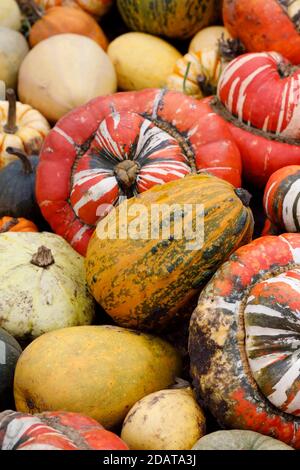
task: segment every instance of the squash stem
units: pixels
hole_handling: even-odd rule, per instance
[[[24,173],[27,174],[32,174],[33,172],[32,164],[26,154],[21,150],[17,148],[13,147],[8,147],[7,146],[6,151],[8,154],[17,156],[22,162],[23,166]]]
[[[10,134],[14,134],[17,132],[18,128],[16,125],[16,95],[13,89],[8,89],[6,92],[6,98],[8,102],[8,118],[7,122],[4,127],[4,132]]]
[[[10,230],[19,223],[19,220],[16,218],[12,218],[12,219],[5,223],[0,229],[0,233],[4,233]]]
[[[32,256],[31,263],[39,267],[46,268],[47,268],[55,262],[54,258],[52,254],[51,250],[44,246],[40,246],[37,252]]]

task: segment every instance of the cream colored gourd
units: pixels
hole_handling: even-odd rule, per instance
[[[222,38],[225,40],[230,39],[230,35],[224,27],[218,26],[214,26],[203,29],[195,35],[190,44],[188,53],[178,60],[175,65],[172,72],[167,78],[166,85],[169,90],[180,91],[195,98],[200,99],[209,95],[215,94],[219,78],[223,69],[227,64],[220,55],[219,42]]]
[[[0,0],[0,26],[3,27],[9,28],[13,30],[19,31],[21,27],[21,13],[18,5],[15,0]]]
[[[83,104],[100,95],[105,95],[115,92],[117,84],[115,70],[106,53],[94,41],[87,37],[73,34],[61,34],[44,40],[32,49],[23,62],[20,70],[18,91],[21,101],[29,104],[39,110],[49,121],[56,121],[72,109]]]
[[[92,320],[94,311],[94,303],[86,288],[83,258],[71,248],[65,240],[59,236],[51,233],[7,232],[0,234],[0,325],[13,336],[22,339],[33,339],[46,332],[70,326],[90,324]]]
[[[5,83],[7,88],[16,88],[17,84],[18,72],[21,64],[27,54],[29,50],[28,44],[22,34],[18,32],[8,28],[0,27],[0,80],[3,80]]]
[[[36,110],[31,107],[20,102],[16,102],[16,98],[14,93],[11,89],[7,91],[7,100],[0,100],[0,169],[5,166],[17,157],[7,153],[6,150],[10,146],[24,151],[29,155],[38,154],[41,148],[44,139],[50,130],[50,126],[46,119]],[[1,89],[1,81],[0,86]]]
[[[162,390],[148,395],[136,403],[127,415],[123,424],[121,436],[131,450],[188,450],[205,434],[205,418],[201,409],[197,403],[195,397],[191,388],[180,388],[176,389]]]
[[[221,26],[212,26],[205,28],[198,32],[192,39],[190,43],[188,52],[197,52],[204,49],[216,48],[218,41],[222,39],[222,36],[225,40],[232,39],[231,35],[229,33],[225,27]]]
[[[149,34],[138,32],[130,32],[120,36],[110,43],[107,51],[110,58],[115,67],[118,81],[118,87],[122,90],[127,91],[140,90],[146,88],[158,88],[163,87],[168,76],[172,71],[176,61],[182,57],[180,53],[172,46],[164,40]]]

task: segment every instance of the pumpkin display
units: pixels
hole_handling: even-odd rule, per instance
[[[115,434],[106,430],[98,422],[91,418],[78,413],[60,411],[46,412],[34,415],[7,410],[0,414],[0,450],[51,450],[126,450],[128,449],[125,443]]]
[[[21,13],[18,5],[16,0],[1,0],[0,9],[0,27],[4,27],[18,31],[21,27]]]
[[[0,27],[0,80],[4,81],[7,88],[16,88],[19,69],[22,62],[27,54],[28,54],[29,48],[26,40],[20,32],[4,27]]]
[[[252,52],[273,51],[279,52],[293,63],[300,64],[300,46],[299,23],[300,4],[298,0],[266,0],[262,1],[252,0],[224,0],[223,5],[223,18],[225,26],[233,37],[238,37],[243,43],[248,51]]]
[[[233,429],[235,430],[227,430],[217,431],[204,436],[194,445],[193,450],[199,451],[208,450],[254,450],[259,451],[268,450],[272,451],[281,450],[294,450],[293,448],[278,440],[268,436],[265,436],[253,431],[239,430]]]
[[[213,110],[220,113],[228,123],[232,135],[241,153],[245,178],[257,186],[264,186],[271,174],[281,167],[292,164],[299,164],[300,158],[298,111],[300,105],[298,89],[298,79],[300,75],[300,69],[293,66],[279,54],[274,52],[267,53],[254,53],[244,54],[229,63],[223,72],[218,83],[218,97],[211,100],[210,104]]]
[[[41,218],[40,210],[35,197],[35,175],[38,162],[38,156],[33,156],[27,157],[27,155],[18,149],[8,147],[7,152],[8,154],[12,153],[13,155],[18,157],[19,160],[13,161],[0,171],[0,217],[8,216],[17,217],[24,217],[34,221],[39,221]]]
[[[106,50],[108,45],[108,41],[102,30],[95,20],[87,13],[81,10],[63,6],[51,8],[44,13],[40,15],[40,19],[32,26],[29,36],[29,42],[31,47],[33,47],[43,40],[58,34],[68,33],[72,33],[86,36],[94,40],[102,49]]]
[[[13,383],[15,367],[18,359],[22,351],[20,346],[16,340],[2,328],[0,328],[0,410],[4,410],[8,407],[13,406]]]
[[[18,218],[7,216],[3,216],[5,217],[0,218],[0,233],[4,233],[9,231],[12,232],[36,232],[39,230],[38,229],[34,223],[26,219],[22,218]]]
[[[85,414],[97,420],[107,429],[121,424],[130,408],[141,398],[153,392],[167,387],[172,384],[181,371],[181,360],[175,349],[166,342],[159,338],[112,326],[81,326],[79,327],[67,328],[44,334],[30,344],[24,351],[19,359],[15,374],[14,391],[17,411],[33,413],[61,409]],[[55,369],[55,375],[49,372]]]
[[[157,37],[151,35],[138,32],[131,32],[119,36],[110,43],[107,53],[115,67],[118,83],[118,88],[122,90],[129,91],[140,90],[146,88],[160,88],[165,85],[166,79],[171,72],[177,60],[183,57],[175,48],[165,41]]]
[[[73,250],[63,238],[51,233],[21,233],[6,232],[0,234],[0,324],[13,336],[23,340],[30,340],[46,332],[56,329],[72,326],[90,324],[94,314],[94,305],[92,297],[87,293],[83,260],[81,256]]]
[[[298,206],[300,195],[300,165],[291,165],[281,168],[272,174],[267,183],[264,194],[264,208],[267,216],[273,224],[280,228],[282,232],[300,232],[300,213]]]
[[[161,35],[173,38],[179,38],[184,39],[192,36],[198,31],[212,22],[215,18],[215,0],[174,0],[155,2],[151,0],[117,0],[118,8],[124,21],[131,30],[146,32],[156,35]]]
[[[172,321],[177,321],[183,314],[182,309],[188,311],[188,306],[218,267],[237,247],[250,241],[252,236],[253,226],[252,214],[248,204],[249,193],[241,189],[236,189],[227,182],[207,174],[200,174],[157,186],[122,204],[99,223],[88,246],[86,261],[86,273],[88,285],[95,299],[118,325],[144,330],[159,331]],[[162,212],[158,219],[152,215],[153,207],[157,207]],[[184,228],[190,219],[194,230],[193,234]],[[201,207],[204,211],[197,215],[197,208]],[[187,211],[184,207],[191,207],[193,211]],[[165,232],[162,227],[170,227]],[[202,230],[199,222],[201,216]],[[128,225],[124,231],[125,221]]]
[[[124,421],[121,434],[121,438],[125,441],[131,450],[190,450],[197,440],[205,434],[205,417],[201,409],[195,399],[192,389],[188,387],[182,388],[172,389],[155,392],[143,398],[134,405],[127,415]]]
[[[67,239],[76,250],[85,255],[88,242],[98,221],[106,214],[111,205],[117,205],[126,197],[137,194],[150,188],[154,185],[168,182],[196,171],[208,171],[217,176],[227,180],[237,187],[241,184],[241,162],[239,153],[226,124],[221,117],[212,112],[208,103],[196,101],[179,93],[156,89],[137,92],[126,92],[98,98],[75,110],[59,122],[48,135],[41,153],[37,176],[36,195],[43,215],[55,232]]]
[[[267,236],[258,239],[236,251],[231,257],[219,270],[201,293],[197,307],[192,316],[190,326],[189,349],[191,361],[191,371],[195,387],[201,397],[222,426],[255,431],[278,439],[295,448],[300,448],[299,403],[300,392],[299,371],[299,324],[300,234],[285,234],[278,236]]]
[[[49,121],[56,121],[69,111],[97,96],[113,93],[116,89],[116,77],[113,65],[103,49],[90,38],[75,34],[60,34],[43,40],[29,52],[22,64],[19,74],[18,92],[21,100],[39,110]]]
[[[39,112],[28,105],[16,101],[15,93],[13,89],[8,89],[6,93],[6,101],[0,101],[0,169],[18,157],[6,150],[11,147],[27,153],[28,155],[38,154],[41,148],[44,139],[50,129],[48,122]]]
[[[69,6],[82,9],[88,13],[97,16],[102,16],[108,11],[112,4],[114,0],[35,0],[35,3],[46,9],[46,10],[55,6]]]

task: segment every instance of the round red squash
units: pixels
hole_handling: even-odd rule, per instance
[[[278,169],[287,165],[300,163],[300,127],[299,123],[300,103],[299,85],[300,73],[300,68],[292,66],[284,57],[277,53],[270,52],[268,53],[251,53],[242,55],[230,62],[223,72],[219,80],[217,97],[210,101],[212,109],[222,115],[229,125],[231,133],[241,153],[243,164],[243,173],[246,179],[258,186],[264,186],[271,174]]]
[[[300,234],[285,234],[278,236],[268,236],[260,238],[237,250],[219,270],[201,293],[198,305],[192,316],[190,326],[189,349],[191,361],[191,371],[195,385],[202,399],[224,427],[253,430],[278,439],[296,448],[300,448],[300,381],[299,377],[300,359],[299,349],[300,341],[299,329],[300,291]]]
[[[300,212],[299,208],[300,188],[300,165],[289,165],[291,166],[284,167],[274,173],[269,179],[264,192],[264,208],[267,216],[273,224],[279,226],[283,231],[292,232],[300,232]]]
[[[104,429],[98,422],[91,418],[78,413],[60,411],[56,412],[46,412],[34,415],[8,410],[0,413],[0,449],[3,450],[128,450],[127,445],[115,434]]]
[[[299,32],[300,6],[298,1],[284,0],[224,0],[223,5],[223,18],[225,26],[233,37],[238,38],[242,41],[248,51],[252,52],[271,51],[276,51],[282,54],[295,64],[300,64],[300,37]]]
[[[239,151],[224,120],[212,111],[207,101],[200,102],[182,94],[156,89],[150,89],[137,92],[125,92],[95,99],[83,106],[76,109],[60,120],[49,134],[41,153],[37,174],[36,195],[43,215],[55,232],[67,239],[76,250],[85,255],[88,242],[98,221],[105,216],[112,205],[117,205],[125,198],[136,195],[156,185],[172,181],[194,172],[209,172],[228,181],[237,187],[241,186],[241,161]]]

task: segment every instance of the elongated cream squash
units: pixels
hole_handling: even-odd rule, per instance
[[[218,178],[204,174],[187,177],[161,186],[157,186],[122,204],[99,223],[88,247],[86,262],[87,281],[93,295],[106,311],[119,325],[155,331],[164,326],[182,309],[186,309],[189,302],[200,290],[220,265],[238,247],[251,239],[253,226],[251,209],[247,208],[238,195],[245,196],[244,190],[235,189],[232,185]],[[156,219],[154,212],[162,210],[163,214]],[[193,231],[184,230],[192,222]],[[170,222],[170,230],[165,229]]]

